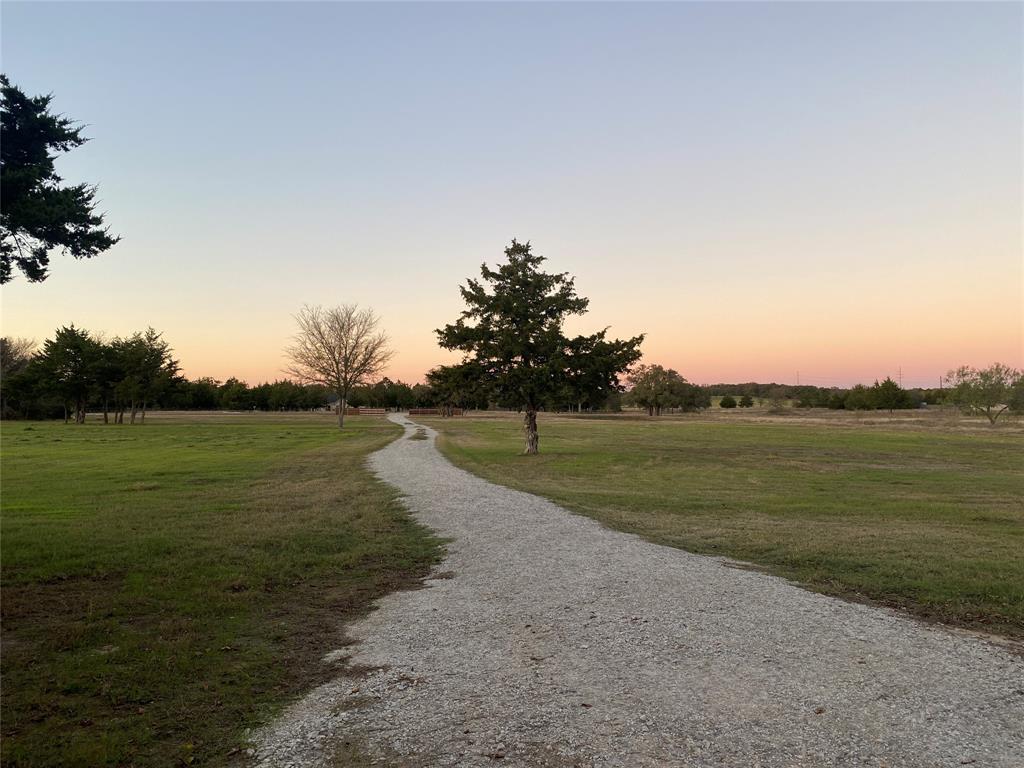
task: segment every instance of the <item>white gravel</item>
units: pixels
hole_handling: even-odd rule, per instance
[[[428,440],[401,439],[370,457],[376,475],[402,490],[415,517],[450,540],[447,559],[425,589],[395,593],[380,600],[378,610],[348,629],[357,644],[335,653],[354,665],[379,668],[365,675],[348,674],[316,689],[253,740],[259,766],[330,766],[344,741],[358,744],[381,765],[706,766],[745,768],[795,766],[977,766],[1024,767],[1024,659],[973,636],[924,625],[887,611],[815,595],[779,579],[620,534],[532,495],[494,485],[451,466],[434,447],[434,431]],[[416,430],[399,416],[407,437]]]

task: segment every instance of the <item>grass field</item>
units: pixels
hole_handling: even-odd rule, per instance
[[[922,617],[979,628],[1017,638],[1024,635],[1024,432],[1013,423],[996,430],[969,425],[955,416],[825,414],[784,419],[729,413],[676,417],[545,417],[540,425],[541,456],[523,457],[520,421],[510,415],[428,420],[442,432],[440,447],[457,464],[492,481],[541,495],[615,528],[690,551],[731,557],[758,565],[826,593],[898,606]]]
[[[375,595],[409,584],[439,556],[439,543],[403,513],[392,490],[374,480],[362,467],[366,454],[401,434],[397,427],[380,419],[350,419],[340,434],[329,415],[189,417],[163,418],[151,413],[144,426],[4,423],[2,433],[3,518],[2,522],[3,634],[2,763],[6,766],[157,766],[223,764],[243,746],[244,729],[265,719],[279,704],[333,673],[320,657],[343,643],[341,621],[361,612]]]

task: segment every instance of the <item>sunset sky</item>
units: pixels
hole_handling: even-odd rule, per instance
[[[295,312],[305,303],[367,305],[379,312],[397,352],[388,375],[412,382],[449,356],[438,349],[432,330],[455,319],[461,307],[457,287],[485,261],[496,262],[512,237],[531,241],[553,271],[571,271],[592,310],[570,330],[646,335],[645,357],[700,383],[760,380],[840,386],[903,372],[903,384],[933,386],[951,366],[999,361],[1022,367],[1022,143],[1024,78],[1022,5],[1015,3],[442,4],[210,3],[4,4],[2,8],[3,71],[28,93],[54,92],[56,109],[86,124],[91,141],[58,164],[68,181],[94,181],[120,245],[90,262],[55,257],[46,283],[13,282],[2,289],[3,335],[45,338],[64,323],[117,335],[152,326],[165,333],[188,375],[263,381],[280,377]]]

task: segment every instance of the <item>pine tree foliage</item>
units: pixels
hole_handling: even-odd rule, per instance
[[[50,111],[52,95],[27,96],[0,74],[0,285],[12,280],[17,267],[29,282],[40,282],[47,278],[51,251],[62,251],[77,259],[92,258],[120,241],[103,226],[103,215],[95,212],[97,187],[86,184],[64,185],[53,164],[57,156],[83,145],[87,140],[71,120]]]
[[[505,250],[506,261],[494,269],[482,264],[480,279],[470,279],[459,289],[466,306],[456,322],[436,331],[441,348],[462,351],[466,368],[500,405],[523,409],[527,454],[539,451],[536,411],[563,398],[583,395],[583,389],[596,394],[620,389],[619,378],[639,357],[643,335],[626,340],[607,340],[606,329],[590,336],[565,337],[563,327],[567,318],[585,314],[589,301],[576,293],[574,279],[566,273],[549,273],[542,270],[545,258],[532,252],[531,244],[514,241]]]

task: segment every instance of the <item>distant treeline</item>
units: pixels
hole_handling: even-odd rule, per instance
[[[144,421],[147,410],[305,411],[335,409],[339,395],[322,385],[298,383],[287,379],[252,386],[236,378],[219,381],[206,377],[190,380],[181,375],[170,347],[154,329],[111,339],[71,326],[60,329],[40,348],[26,339],[0,338],[0,412],[4,418],[62,418],[82,423],[88,411],[101,413],[104,422]],[[541,403],[547,411],[621,411],[623,406],[643,409],[653,416],[666,412],[696,411],[710,407],[715,396],[722,408],[759,406],[861,410],[896,410],[948,403],[975,415],[985,415],[993,424],[1004,411],[1024,413],[1024,374],[998,362],[984,369],[960,368],[947,373],[948,388],[904,389],[890,378],[869,385],[859,384],[849,389],[753,382],[701,386],[691,383],[674,370],[657,365],[636,365],[621,388],[591,387],[585,377]],[[437,367],[426,374],[426,383],[409,384],[384,378],[372,385],[355,387],[349,394],[348,406],[405,410],[410,408],[471,409],[504,408],[508,403],[490,401],[487,389],[456,365]]]
[[[745,396],[762,405],[788,403],[800,408],[821,408],[857,410],[884,409],[888,410],[917,408],[923,405],[933,405],[945,402],[950,390],[938,388],[916,388],[904,389],[896,382],[889,378],[871,385],[859,384],[851,388],[821,387],[810,385],[782,385],[775,383],[748,382],[739,384],[714,384],[703,387],[708,395],[715,397],[731,396],[739,400]]]
[[[251,386],[235,377],[222,382],[208,377],[190,380],[182,376],[169,346],[153,328],[122,338],[106,339],[102,336],[71,326],[59,329],[40,349],[29,339],[0,338],[0,410],[4,418],[61,419],[82,423],[88,411],[102,413],[103,421],[118,423],[144,421],[146,412],[155,408],[168,410],[301,411],[335,408],[339,397],[323,385],[298,383],[286,379]],[[428,384],[410,385],[385,378],[371,386],[358,387],[349,394],[349,406],[400,409],[415,407],[437,407],[448,404],[445,397]]]
[[[322,385],[303,385],[287,379],[250,386],[234,377],[222,383],[208,377],[194,380],[181,380],[170,390],[161,405],[171,410],[237,410],[286,411],[317,410],[336,407],[338,399],[337,395]],[[349,394],[348,403],[349,407],[368,407],[404,410],[413,407],[438,407],[438,398],[432,387],[424,384],[412,385],[384,378],[372,386],[357,387]]]

